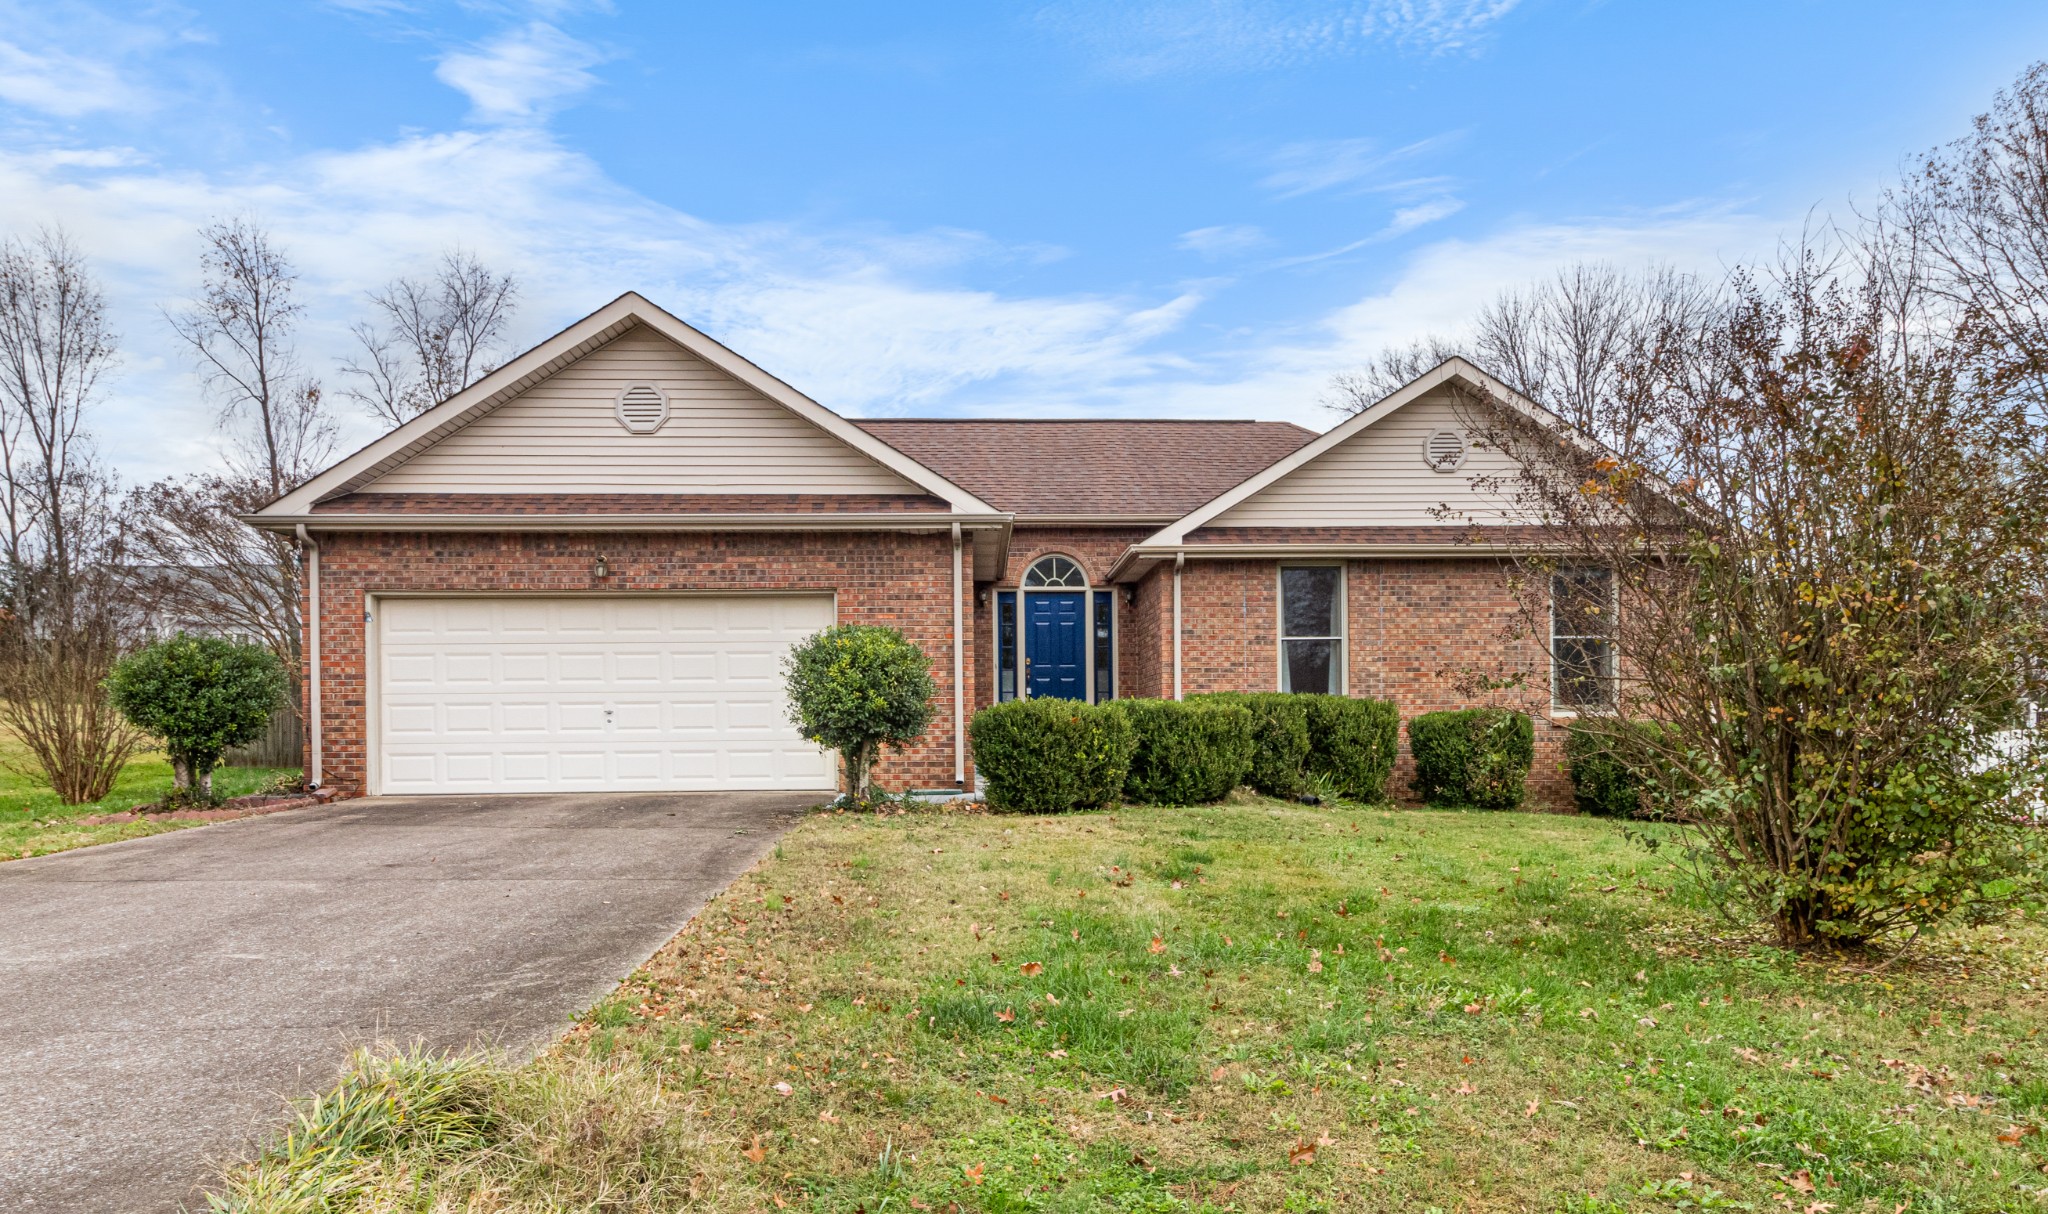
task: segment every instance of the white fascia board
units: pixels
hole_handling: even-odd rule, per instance
[[[1244,480],[1141,542],[1133,550],[1182,544],[1190,533],[1427,393],[1447,383],[1459,381],[1498,401],[1530,420],[1556,430],[1584,445],[1592,444],[1559,416],[1515,391],[1462,358],[1452,357],[1300,448]]]
[[[337,532],[440,531],[530,531],[553,532],[745,530],[752,531],[949,531],[954,522],[976,532],[1007,532],[1012,516],[1000,513],[937,512],[708,514],[479,514],[423,513],[374,514],[328,513],[285,514],[269,509],[240,517],[241,521],[264,530],[288,532],[303,524],[309,531]]]
[[[1145,563],[1168,562],[1181,557],[1191,560],[1209,559],[1470,558],[1533,551],[1533,545],[1447,542],[1323,543],[1205,543],[1169,546],[1147,544],[1125,549],[1107,576],[1110,581],[1119,581]]]
[[[627,293],[504,364],[467,388],[378,438],[256,513],[263,520],[308,515],[314,504],[365,484],[578,357],[636,324],[645,325],[927,492],[946,501],[952,511],[964,514],[998,514],[995,508],[843,418],[633,291]]]

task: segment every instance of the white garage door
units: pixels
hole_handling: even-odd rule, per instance
[[[832,790],[835,772],[825,753],[801,738],[785,717],[781,660],[792,644],[834,622],[830,596],[719,596],[512,598],[466,597],[384,599],[376,607],[379,648],[379,790],[391,794],[643,790]]]

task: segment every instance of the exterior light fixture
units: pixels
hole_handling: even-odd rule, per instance
[[[601,579],[609,577],[611,572],[607,557],[603,554],[599,554],[596,558],[594,566],[594,577]]]

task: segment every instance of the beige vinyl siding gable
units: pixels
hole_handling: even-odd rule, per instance
[[[814,425],[647,327],[632,328],[360,488],[365,492],[448,493],[515,492],[539,493],[914,494],[925,492]],[[639,381],[657,384],[669,397],[669,418],[655,434],[634,434],[621,427],[613,411],[619,390]]]
[[[1475,445],[1465,410],[1476,406],[1454,404],[1448,389],[1425,395],[1405,405],[1206,523],[1214,527],[1385,527],[1504,522],[1502,495],[1511,491],[1516,465],[1505,453]],[[1448,474],[1435,471],[1425,463],[1424,444],[1437,430],[1450,430],[1467,436],[1467,456],[1461,466]],[[1437,509],[1448,505],[1455,514],[1446,515]]]

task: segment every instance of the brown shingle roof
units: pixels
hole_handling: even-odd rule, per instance
[[[968,419],[852,419],[857,425],[999,509],[1023,515],[1126,515],[1142,517],[1179,517],[1316,437],[1313,431],[1285,422],[1116,419],[1026,420]]]

